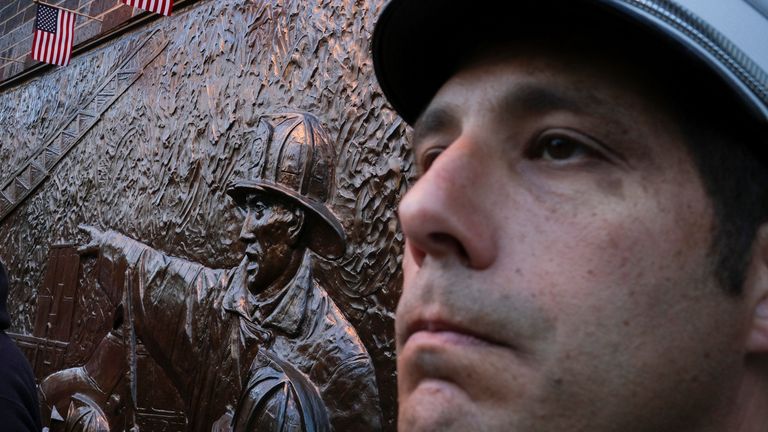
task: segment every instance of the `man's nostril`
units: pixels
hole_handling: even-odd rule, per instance
[[[469,256],[464,246],[453,236],[443,233],[432,233],[428,235],[430,241],[440,249],[447,250],[456,254],[464,264],[469,264]]]

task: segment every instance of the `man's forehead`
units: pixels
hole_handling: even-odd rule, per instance
[[[573,74],[566,68],[554,67],[555,74],[538,69],[531,74],[524,68],[516,68],[513,72],[502,67],[497,72],[504,77],[503,85],[482,89],[485,84],[480,77],[473,76],[473,68],[458,73],[448,80],[427,107],[414,126],[413,146],[417,147],[429,134],[459,127],[463,116],[476,107],[470,107],[461,100],[457,100],[448,93],[453,86],[460,86],[465,96],[470,97],[472,92],[481,91],[487,106],[498,118],[486,120],[505,122],[511,120],[543,115],[554,112],[567,112],[576,114],[599,115],[610,123],[623,109],[611,95],[609,90],[618,90],[606,85],[596,85],[600,80],[596,75],[593,83]],[[496,66],[481,66],[477,69],[491,69]]]
[[[246,193],[244,197],[245,198],[243,204],[246,206],[269,205],[273,205],[275,201],[266,194],[264,192],[255,190],[250,192]]]
[[[255,190],[244,195],[244,199],[241,205],[242,208],[265,207],[274,210],[290,210],[294,208],[293,202],[286,198],[265,191]]]

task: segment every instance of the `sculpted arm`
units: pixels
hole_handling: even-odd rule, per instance
[[[147,245],[114,231],[102,231],[90,226],[81,226],[82,230],[90,234],[92,241],[80,248],[81,253],[89,253],[97,250],[117,268],[126,268],[123,298],[127,317],[131,319],[138,336],[155,358],[169,372],[169,377],[179,385],[186,388],[190,370],[195,369],[196,362],[205,357],[213,340],[224,337],[220,316],[220,297],[229,280],[229,271],[208,268],[198,263],[170,256]]]
[[[101,253],[115,263],[124,259],[129,267],[135,267],[143,257],[145,259],[149,258],[154,261],[166,259],[170,261],[176,260],[203,268],[203,266],[177,258],[171,257],[145,244],[112,230],[102,231],[93,226],[83,224],[78,227],[90,236],[91,240],[85,245],[81,246],[78,250],[81,254]],[[158,262],[159,266],[166,263]]]
[[[86,254],[100,252],[102,256],[115,263],[124,262],[128,268],[140,273],[140,280],[134,282],[145,282],[154,281],[186,285],[190,289],[189,294],[194,294],[198,297],[204,296],[212,285],[221,282],[221,278],[226,278],[226,271],[217,269],[210,269],[198,263],[175,257],[170,256],[145,244],[112,230],[102,231],[92,226],[82,224],[79,228],[89,234],[91,238],[90,242],[78,249],[81,254]],[[144,292],[143,297],[148,293]]]

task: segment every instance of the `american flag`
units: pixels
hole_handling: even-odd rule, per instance
[[[122,2],[130,6],[161,14],[168,16],[170,15],[173,7],[173,0],[122,0]]]
[[[32,58],[42,62],[64,66],[69,64],[73,45],[75,17],[73,13],[38,3],[32,50]]]

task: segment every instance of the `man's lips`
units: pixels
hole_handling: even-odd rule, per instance
[[[251,273],[257,270],[259,267],[258,263],[251,261],[250,261],[246,267],[246,272]]]
[[[246,257],[247,255],[248,262],[246,266],[246,271],[250,273],[258,269],[259,268],[259,264],[258,257],[259,259],[259,254],[251,251],[246,251]]]
[[[403,342],[403,346],[407,343],[415,344],[420,343],[433,343],[453,345],[476,346],[496,346],[509,349],[514,348],[508,344],[504,343],[493,337],[483,334],[478,333],[455,323],[441,320],[416,320],[408,326]]]

